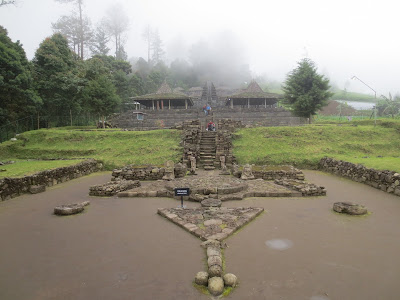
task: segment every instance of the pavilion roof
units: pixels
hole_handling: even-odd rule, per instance
[[[178,100],[190,99],[190,97],[183,93],[178,91],[173,91],[167,83],[165,80],[163,83],[157,91],[157,92],[149,94],[133,97],[130,99],[137,100],[169,100],[180,99]]]
[[[263,91],[256,81],[253,80],[245,90],[242,90],[236,94],[234,94],[227,97],[230,98],[267,98],[272,99],[270,98],[275,98],[277,99],[282,97],[281,95],[273,93],[268,93]]]

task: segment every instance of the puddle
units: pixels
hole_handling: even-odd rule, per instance
[[[268,240],[265,242],[266,246],[272,249],[281,251],[286,250],[292,247],[293,246],[293,242],[287,239],[274,239],[272,240]],[[317,300],[319,299],[314,299]]]

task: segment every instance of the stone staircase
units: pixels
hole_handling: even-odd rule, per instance
[[[216,132],[208,131],[204,131],[201,133],[200,146],[200,167],[204,168],[204,170],[214,170],[215,168],[214,163],[216,156]]]

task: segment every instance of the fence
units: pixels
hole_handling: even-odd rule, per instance
[[[28,117],[22,118],[12,122],[8,122],[0,125],[0,142],[3,142],[9,140],[14,137],[18,134],[26,131],[35,130],[39,128],[48,128],[68,126],[95,126],[98,119],[93,116],[87,115],[79,115],[71,117],[72,116],[42,116],[38,117],[33,115]]]

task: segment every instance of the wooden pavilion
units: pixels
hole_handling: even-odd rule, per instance
[[[246,107],[250,108],[251,107],[276,107],[278,100],[283,97],[278,94],[264,92],[261,88],[256,81],[252,81],[246,89],[236,94],[228,96],[226,99],[225,105],[232,108],[236,106]]]
[[[188,96],[178,91],[172,91],[168,84],[167,84],[165,80],[156,93],[143,95],[134,97],[131,97],[132,100],[137,102],[149,109],[158,110],[168,109],[175,108],[183,108],[188,109],[189,106],[193,106],[193,100]]]

